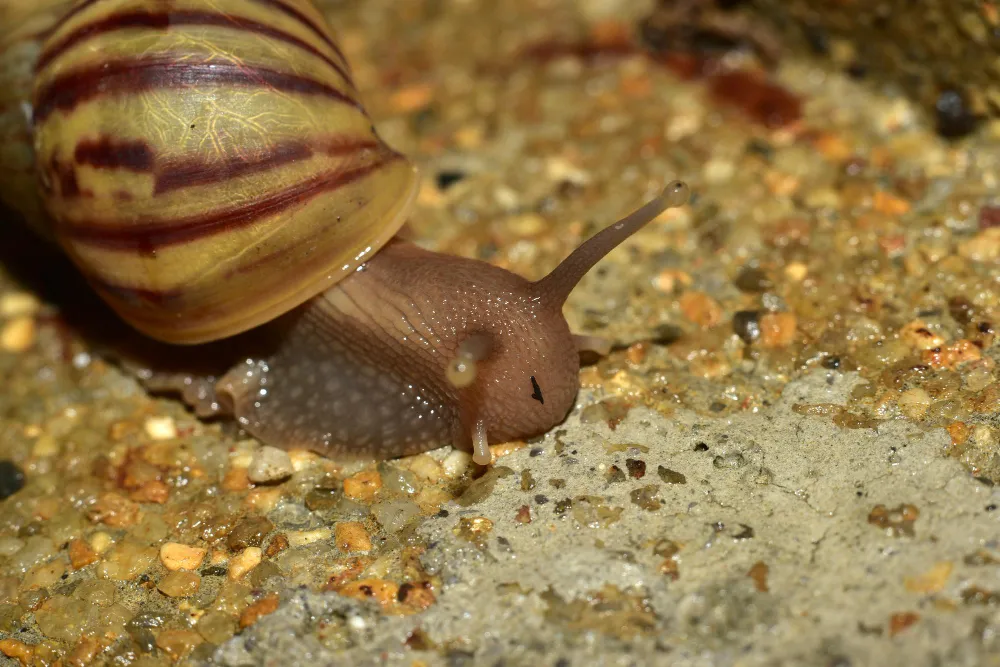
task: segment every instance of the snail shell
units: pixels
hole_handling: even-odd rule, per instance
[[[197,343],[228,337],[273,319],[333,285],[379,250],[402,226],[418,182],[413,166],[378,137],[353,85],[349,65],[312,4],[290,0],[187,0],[163,5],[142,0],[84,0],[72,6],[48,32],[37,59],[32,98],[34,150],[45,207],[54,223],[52,233],[97,291],[127,322],[151,337],[171,343]]]

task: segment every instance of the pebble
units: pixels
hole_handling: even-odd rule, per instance
[[[371,540],[367,531],[360,522],[337,522],[335,530],[335,541],[337,548],[346,553],[366,552],[371,550],[373,547]]]
[[[445,472],[441,464],[435,459],[427,454],[421,454],[411,458],[408,462],[410,471],[423,481],[433,484],[440,480],[444,476]]]
[[[207,641],[216,644],[220,644],[233,636],[236,631],[236,617],[219,611],[207,611],[197,622],[195,627],[198,633]]]
[[[207,549],[169,541],[160,548],[160,559],[166,569],[171,571],[186,570],[191,571],[197,569],[204,560],[207,553]]]
[[[175,439],[177,436],[177,429],[175,421],[171,416],[158,416],[156,417],[148,417],[144,423],[144,431],[150,439],[158,441]]]
[[[372,513],[385,532],[391,534],[396,532],[411,522],[420,517],[420,507],[413,502],[408,500],[383,501],[372,507]]]
[[[902,393],[897,400],[897,404],[901,412],[908,417],[914,419],[920,419],[925,415],[932,402],[931,398],[927,391],[919,387],[912,388]]]
[[[180,570],[169,573],[160,580],[157,587],[160,592],[171,598],[188,597],[195,594],[200,589],[201,578],[197,573]]]
[[[10,556],[18,552],[25,547],[25,541],[16,537],[8,536],[6,537],[0,537],[0,556],[5,557]]]
[[[703,292],[695,291],[684,293],[680,299],[680,308],[685,317],[690,321],[704,328],[710,328],[720,323],[722,319],[722,308],[716,300]]]
[[[941,347],[945,343],[945,339],[940,335],[930,330],[927,324],[921,320],[913,320],[902,327],[899,333],[900,339],[910,347],[919,350],[929,350]]]
[[[446,456],[441,463],[443,471],[446,477],[453,479],[465,473],[472,464],[472,456],[467,452],[459,450],[454,450]]]
[[[760,319],[760,342],[762,346],[769,348],[785,347],[793,342],[797,329],[797,319],[794,314],[785,312],[764,314]]]
[[[381,488],[382,484],[380,474],[375,470],[361,471],[355,475],[344,480],[343,484],[344,494],[352,499],[367,502],[372,502]]]
[[[253,625],[261,617],[272,613],[278,609],[279,597],[275,594],[270,594],[250,605],[241,614],[239,620],[239,625],[241,629]]]
[[[189,653],[196,647],[203,642],[201,636],[193,630],[181,629],[176,630],[164,630],[156,637],[156,645],[174,661],[178,661]]]
[[[230,559],[229,566],[228,576],[230,580],[236,581],[241,579],[258,565],[259,565],[262,559],[262,550],[258,547],[249,547]]]
[[[227,538],[227,547],[234,552],[250,547],[259,547],[263,542],[264,537],[272,531],[274,527],[273,523],[266,518],[259,516],[248,516],[239,521]]]
[[[36,324],[34,318],[27,316],[21,316],[8,321],[0,330],[0,349],[13,353],[21,353],[30,349],[36,339]]]
[[[314,543],[323,540],[329,539],[332,534],[330,529],[325,527],[320,529],[305,531],[289,531],[286,535],[288,544],[292,546],[302,546]]]
[[[270,446],[264,446],[254,452],[247,469],[247,475],[250,481],[257,484],[281,481],[291,476],[294,471],[293,463],[287,451]]]
[[[0,317],[7,318],[12,318],[24,316],[31,316],[37,313],[40,307],[40,303],[37,297],[30,293],[26,292],[9,292],[0,296]]]

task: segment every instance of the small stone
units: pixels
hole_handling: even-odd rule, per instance
[[[991,227],[981,231],[971,238],[959,243],[957,250],[959,255],[964,258],[979,262],[995,262],[1000,260],[1000,227]]]
[[[959,138],[974,132],[980,121],[979,117],[974,113],[965,95],[960,91],[953,89],[948,89],[941,92],[935,104],[937,133],[943,138]]]
[[[769,566],[762,561],[757,561],[750,569],[746,575],[751,578],[757,591],[760,592],[769,592],[768,582]]]
[[[920,620],[920,615],[914,612],[903,612],[894,614],[890,617],[889,628],[889,636],[893,637],[902,632]]]
[[[925,415],[932,402],[931,398],[927,391],[919,387],[912,388],[902,393],[899,397],[897,403],[900,410],[904,415],[912,419],[920,419]]]
[[[230,550],[237,551],[250,547],[260,547],[263,542],[264,537],[272,531],[274,527],[273,523],[264,517],[258,516],[250,516],[242,519],[233,529],[227,539],[227,545]]]
[[[373,600],[384,606],[388,606],[395,603],[399,590],[399,586],[391,581],[379,579],[364,579],[351,582],[337,588],[336,592],[344,596],[360,600]]]
[[[286,479],[291,476],[294,470],[289,454],[284,450],[269,446],[263,446],[255,452],[247,469],[247,475],[250,481],[257,484],[264,483],[276,482]]]
[[[114,544],[114,540],[109,533],[102,531],[98,531],[93,534],[90,537],[87,541],[91,549],[92,549],[98,554],[103,554]]]
[[[632,503],[647,511],[655,511],[661,508],[662,503],[658,498],[659,485],[649,485],[631,491],[629,495]]]
[[[335,487],[323,486],[319,486],[314,488],[305,495],[303,502],[304,506],[310,511],[319,512],[336,508],[342,497],[341,491]]]
[[[687,272],[675,269],[663,269],[657,275],[653,280],[653,286],[659,291],[666,293],[672,293],[678,286],[685,287],[690,286],[693,280]]]
[[[371,550],[373,546],[367,531],[360,522],[337,522],[335,530],[335,541],[337,548],[346,553],[366,552]]]
[[[284,491],[279,487],[272,487],[268,488],[257,488],[250,491],[246,496],[244,500],[244,505],[249,509],[255,510],[259,513],[266,514],[273,510],[284,495]]]
[[[17,640],[9,639],[4,639],[0,641],[0,650],[5,656],[18,660],[21,665],[28,665],[33,663],[34,651],[34,647]]]
[[[913,320],[902,327],[899,332],[900,339],[911,348],[919,350],[929,350],[942,347],[946,341],[942,336],[930,330],[927,324],[921,320]]]
[[[40,303],[37,297],[30,293],[26,292],[9,292],[0,296],[0,317],[7,318],[13,318],[21,316],[28,316],[35,315],[38,311],[40,307]]]
[[[444,473],[449,479],[453,479],[463,474],[468,470],[472,463],[472,456],[467,452],[460,450],[454,450],[445,457],[441,464]]]
[[[148,570],[155,564],[157,555],[155,547],[150,547],[132,542],[126,541],[111,550],[105,560],[99,563],[96,574],[99,578],[120,581],[128,581],[133,580]]]
[[[760,269],[751,267],[744,267],[734,280],[734,284],[739,290],[749,293],[760,293],[766,291],[772,287],[772,283],[765,272]]]
[[[404,500],[383,501],[376,504],[372,507],[372,513],[376,520],[388,534],[395,533],[420,517],[420,508],[413,501],[402,499]]]
[[[791,262],[784,268],[784,273],[787,278],[795,282],[799,282],[805,279],[809,271],[808,266],[802,262]]]
[[[177,437],[177,429],[175,421],[171,416],[155,416],[146,418],[144,425],[144,430],[146,434],[150,439],[158,441],[173,439]]]
[[[68,546],[68,552],[72,569],[77,570],[82,568],[99,560],[99,556],[93,548],[88,543],[81,539],[72,539]]]
[[[904,586],[909,591],[917,593],[939,593],[944,589],[950,576],[954,568],[953,563],[947,561],[943,561],[935,564],[934,566],[924,573],[911,577],[904,578]]]
[[[104,524],[114,528],[125,528],[134,525],[138,519],[139,509],[137,504],[121,495],[113,492],[105,492],[100,495],[88,511],[88,515],[91,521]]]
[[[220,644],[233,636],[236,632],[237,620],[232,615],[213,610],[205,613],[197,622],[195,627],[198,633],[207,641],[214,644]]]
[[[0,328],[0,349],[13,353],[21,353],[27,351],[34,343],[36,336],[36,324],[34,318],[27,316],[23,316],[12,319]]]
[[[241,579],[261,562],[262,558],[262,550],[258,547],[249,547],[231,559],[230,558],[228,575],[229,579],[236,581]]]
[[[156,645],[174,661],[178,661],[187,655],[196,647],[204,641],[198,633],[193,630],[181,629],[175,630],[162,630],[156,638]]]
[[[252,485],[249,479],[247,468],[239,466],[233,466],[228,469],[224,475],[221,485],[225,491],[236,492],[248,490]]]
[[[110,581],[94,579],[82,582],[74,591],[73,595],[80,599],[100,607],[109,607],[116,602],[116,585]]]
[[[443,477],[445,472],[440,463],[432,457],[426,454],[421,454],[413,457],[408,462],[410,470],[414,474],[419,478],[429,483],[435,483]]]
[[[740,338],[745,343],[749,345],[755,342],[761,336],[760,321],[760,313],[757,311],[739,311],[733,314],[732,322],[733,330]]]
[[[634,479],[640,479],[645,475],[646,469],[646,465],[644,461],[637,459],[626,459],[626,468],[630,477]]]
[[[35,442],[32,447],[32,456],[38,458],[46,458],[57,455],[60,449],[57,440],[50,435],[43,433]]]
[[[157,587],[160,592],[171,598],[188,597],[195,594],[200,589],[201,578],[197,573],[181,570],[169,573],[161,579]]]
[[[344,480],[343,485],[345,495],[352,499],[364,502],[372,502],[382,486],[381,478],[379,474],[376,470],[369,470],[360,472],[355,475]]]
[[[684,293],[680,299],[680,307],[682,312],[687,319],[703,328],[710,328],[722,321],[722,309],[717,301],[703,292],[694,291]]]
[[[0,461],[0,500],[4,500],[23,488],[25,480],[24,473],[18,465],[11,461],[6,459]]]
[[[139,503],[144,503],[165,504],[169,498],[170,488],[163,480],[151,480],[129,493],[129,499]]]
[[[292,546],[303,546],[323,540],[329,539],[332,534],[330,529],[325,527],[319,529],[307,531],[289,531],[287,534],[287,541]]]
[[[664,483],[671,484],[687,484],[686,476],[681,473],[675,471],[667,468],[661,465],[657,469],[657,474]]]
[[[768,313],[760,317],[760,342],[763,347],[770,348],[785,347],[793,342],[797,329],[797,319],[794,314],[785,312]]]
[[[522,524],[526,524],[531,523],[532,519],[530,506],[526,505],[522,505],[517,512],[514,520],[518,523]]]
[[[588,172],[574,165],[564,157],[558,156],[554,156],[547,159],[545,163],[546,173],[549,179],[555,182],[568,183],[579,186],[584,186],[591,182],[592,178]]]
[[[281,533],[276,535],[272,538],[265,551],[265,556],[272,558],[289,547],[289,541],[287,535]]]
[[[243,629],[255,624],[260,617],[271,614],[278,609],[279,599],[277,594],[272,593],[252,604],[241,613],[239,620],[239,627]]]
[[[165,543],[160,549],[159,556],[165,568],[171,571],[185,570],[192,571],[197,569],[204,560],[207,553],[207,549],[174,542]]]

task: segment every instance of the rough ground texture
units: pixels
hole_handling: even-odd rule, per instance
[[[662,4],[617,0],[349,1],[324,3],[379,133],[418,164],[425,177],[408,232],[421,244],[540,277],[582,241],[678,177],[692,185],[691,204],[664,214],[590,273],[565,306],[573,329],[613,340],[613,353],[581,368],[581,394],[566,423],[531,441],[497,444],[487,468],[448,448],[394,461],[344,461],[264,447],[227,423],[200,421],[171,398],[150,396],[106,357],[108,310],[72,289],[80,279],[5,213],[0,242],[0,660],[28,665],[302,664],[481,665],[1000,665],[1000,493],[1000,348],[995,337],[1000,314],[1000,128],[983,119],[961,139],[945,140],[917,103],[811,60],[780,53],[751,25],[710,21],[692,11],[664,17]],[[21,178],[31,151],[21,103],[36,48],[29,33],[0,49],[0,166]]]
[[[449,516],[428,519],[418,533],[431,544],[423,560],[441,577],[446,591],[436,605],[418,617],[389,620],[338,599],[298,592],[287,605],[220,649],[217,658],[225,664],[279,663],[287,651],[322,662],[342,656],[352,664],[412,664],[415,654],[401,646],[416,628],[447,645],[445,664],[570,665],[983,664],[996,647],[997,617],[988,605],[962,603],[971,587],[996,588],[996,569],[976,555],[997,547],[994,491],[969,477],[959,464],[940,457],[948,438],[898,422],[867,431],[846,431],[794,413],[796,401],[842,403],[856,378],[833,373],[818,373],[786,387],[784,399],[764,414],[709,421],[686,413],[669,420],[645,411],[636,411],[614,431],[570,423],[558,437],[504,458],[493,494],[470,506],[450,506]],[[329,650],[310,635],[317,621],[332,618],[346,627],[348,654]],[[914,503],[919,517],[913,522],[894,516],[881,524],[872,519],[874,506],[894,507]],[[491,520],[494,530],[479,540],[455,533],[456,521]],[[629,460],[644,462],[646,475],[608,481],[611,465],[627,470]],[[532,523],[519,525],[513,518],[522,504],[531,507]],[[532,491],[523,490],[526,471],[537,480]]]

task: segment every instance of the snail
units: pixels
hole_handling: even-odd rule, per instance
[[[321,13],[305,0],[234,0],[157,2],[152,0],[46,1],[25,9],[3,44],[1,116],[5,142],[3,200],[63,250],[92,288],[127,323],[150,339],[171,346],[169,356],[184,359],[186,346],[220,367],[210,372],[131,367],[150,391],[177,391],[199,416],[231,416],[251,435],[272,446],[308,448],[329,456],[398,457],[449,444],[473,452],[476,463],[490,463],[489,444],[539,435],[566,419],[579,390],[579,351],[608,347],[598,339],[573,335],[562,313],[563,302],[581,277],[608,252],[663,211],[687,201],[688,186],[676,180],[650,201],[586,241],[548,275],[534,282],[485,262],[428,251],[398,237],[412,205],[418,180],[415,166],[381,140],[361,103],[347,63]]]

